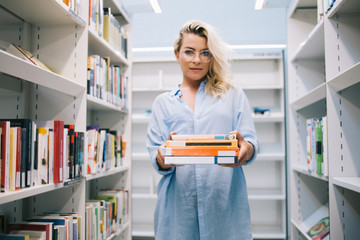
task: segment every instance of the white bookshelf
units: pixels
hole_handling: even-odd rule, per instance
[[[131,55],[125,56],[117,51],[88,28],[89,0],[80,0],[80,12],[76,13],[59,0],[38,0],[30,1],[15,0],[11,1],[2,1],[0,32],[0,40],[10,42],[28,49],[53,71],[49,71],[26,62],[0,49],[0,98],[1,118],[29,118],[35,120],[49,120],[56,119],[63,120],[67,124],[74,124],[76,131],[85,132],[88,125],[98,124],[102,128],[107,128],[120,131],[124,140],[128,142],[125,157],[122,166],[93,175],[85,175],[80,178],[58,184],[38,185],[12,192],[0,193],[0,212],[6,214],[8,222],[22,221],[29,217],[41,214],[45,211],[77,212],[82,217],[81,232],[81,239],[85,239],[85,201],[97,193],[100,189],[109,188],[125,188],[131,191],[131,118],[131,90],[128,95],[128,108],[124,109],[92,96],[87,96],[87,58],[89,54],[98,54],[102,56],[110,56],[111,63],[120,65],[123,75],[129,77],[129,89],[131,89]],[[117,18],[127,31],[128,37],[128,49],[131,49],[131,21],[118,0],[104,0],[104,6],[111,6]],[[129,221],[108,239],[131,239],[132,220],[131,213]]]
[[[254,115],[254,120],[260,143],[260,151],[254,164],[244,167],[247,180],[252,218],[253,235],[255,239],[286,239],[286,187],[285,178],[286,174],[285,163],[285,124],[283,54],[281,50],[251,50],[247,52],[234,52],[232,63],[233,80],[241,86],[249,98],[251,107],[265,107],[270,109],[270,115]],[[174,57],[165,54],[153,55],[140,54],[133,60],[133,79],[132,132],[133,192],[133,237],[154,237],[153,226],[153,210],[141,211],[134,210],[143,205],[153,206],[156,201],[156,187],[160,177],[154,170],[145,145],[146,131],[153,102],[156,96],[163,92],[169,91],[182,82],[182,73]],[[146,215],[147,223],[136,213]]]
[[[319,22],[317,15],[318,1],[309,1],[299,0],[293,2],[288,15],[288,54],[289,58],[288,67],[289,105],[288,116],[289,156],[290,220],[290,233],[292,239],[310,239],[307,233],[311,226],[323,216],[330,216],[330,239],[355,239],[360,221],[360,208],[358,201],[360,194],[359,174],[360,166],[359,162],[360,152],[358,146],[360,132],[359,128],[360,116],[359,106],[360,98],[358,93],[360,89],[359,78],[360,49],[357,44],[360,40],[360,29],[358,25],[360,18],[360,2],[355,0],[336,0],[331,8],[326,8],[324,16]],[[306,118],[327,116],[328,122],[328,159],[329,177],[307,172],[306,166]],[[320,212],[322,216],[314,214]]]

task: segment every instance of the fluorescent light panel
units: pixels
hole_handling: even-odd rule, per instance
[[[150,3],[153,10],[156,14],[160,14],[162,12],[160,6],[158,2],[158,0],[149,0]]]
[[[256,0],[255,5],[255,10],[259,10],[262,9],[266,1],[267,0]]]

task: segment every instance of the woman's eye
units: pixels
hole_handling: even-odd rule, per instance
[[[185,54],[187,55],[191,55],[190,56],[194,54],[194,51],[189,50],[185,50]]]
[[[208,51],[202,51],[201,54],[202,55],[206,57],[209,57],[211,53]]]

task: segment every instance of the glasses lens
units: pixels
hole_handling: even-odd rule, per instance
[[[187,49],[182,51],[183,54],[182,55],[183,59],[188,62],[193,61],[195,57],[198,52],[196,52],[192,50]],[[205,50],[207,51],[200,51],[199,54],[199,58],[201,62],[209,62],[211,60],[212,56],[210,52],[210,51]]]

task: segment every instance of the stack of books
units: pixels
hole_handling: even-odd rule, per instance
[[[162,155],[166,157],[164,160],[165,164],[175,165],[194,164],[232,164],[237,163],[239,150],[238,142],[234,134],[227,135],[221,134],[206,134],[204,135],[172,135],[170,140],[166,140],[166,147],[161,149]]]

